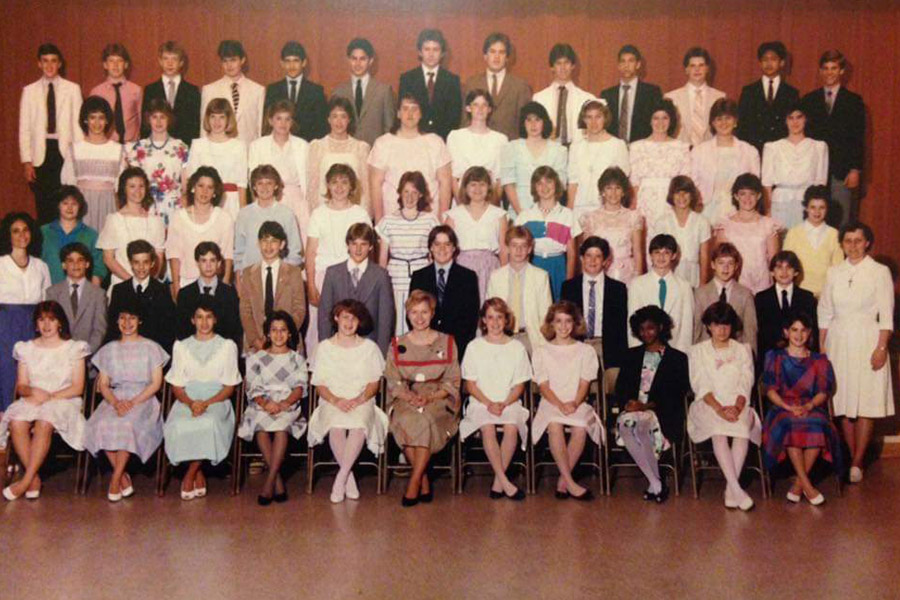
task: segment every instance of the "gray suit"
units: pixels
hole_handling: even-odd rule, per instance
[[[749,289],[733,280],[728,302],[742,320],[743,328],[742,332],[736,339],[741,342],[748,344],[755,356],[757,345],[757,317],[753,294]],[[707,331],[701,320],[704,311],[712,304],[719,300],[715,279],[694,290],[694,334],[693,338],[695,343],[710,338]]]
[[[365,271],[361,276],[358,285],[354,288],[346,261],[328,267],[323,283],[318,310],[318,327],[319,339],[323,340],[332,336],[334,331],[331,311],[335,304],[344,299],[355,299],[365,305],[372,319],[373,329],[367,336],[378,345],[382,352],[386,355],[394,330],[395,308],[393,290],[390,278],[386,270],[376,264],[370,259]]]
[[[89,344],[92,353],[96,352],[103,342],[107,329],[107,312],[106,295],[103,290],[86,279],[82,281],[77,314],[73,315],[71,300],[71,286],[67,278],[49,287],[46,291],[46,299],[58,302],[62,307],[69,322],[72,338]]]
[[[523,106],[532,99],[532,89],[524,80],[512,74],[507,70],[496,98],[493,98],[494,108],[489,120],[489,127],[506,135],[511,140],[519,138],[519,124],[520,112]],[[490,92],[490,85],[488,81],[486,71],[482,72],[469,78],[463,86],[463,98],[473,89],[482,89]],[[463,111],[462,126],[468,126],[468,114]]]
[[[368,83],[365,88],[361,114],[356,114],[355,101],[355,91],[352,87],[352,81],[346,81],[339,85],[333,90],[332,97],[339,96],[348,99],[353,106],[354,118],[356,123],[355,138],[366,141],[371,147],[379,136],[388,133],[393,124],[396,117],[396,110],[394,93],[390,85],[378,81],[370,75]]]

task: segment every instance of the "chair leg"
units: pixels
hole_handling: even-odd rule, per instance
[[[232,469],[232,488],[231,495],[236,496],[240,494],[242,482],[242,469],[243,441],[235,435],[235,443],[233,453],[234,454]]]
[[[306,494],[313,494],[314,474],[314,447],[309,445],[307,455],[307,471]]]
[[[603,444],[602,461],[603,482],[605,486],[605,495],[611,496],[611,479],[610,456],[608,444],[608,440],[607,443]]]
[[[695,455],[693,442],[690,440],[687,441],[688,449],[688,455],[693,495],[695,499],[699,499],[699,490],[697,478],[697,467],[695,461]]]
[[[9,454],[10,450],[8,449],[0,449],[0,488],[5,488],[7,484],[8,469],[9,461]]]
[[[89,453],[85,453],[84,459],[79,458],[77,467],[76,484],[76,493],[80,495],[86,495],[89,483],[89,477],[92,461]]]
[[[670,449],[672,453],[673,471],[673,480],[674,478],[673,486],[676,497],[680,496],[680,486],[679,457],[680,453],[677,447],[677,445],[673,444]]]
[[[162,453],[158,462],[159,467],[157,487],[157,495],[162,498],[165,494],[166,489],[170,472],[169,467],[168,459],[164,451]]]
[[[760,446],[757,446],[757,453],[760,476],[760,482],[763,500],[769,497],[768,481],[767,472],[763,459],[762,451]]]

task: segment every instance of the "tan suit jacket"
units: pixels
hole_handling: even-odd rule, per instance
[[[680,88],[668,92],[663,96],[674,103],[679,116],[676,137],[686,143],[691,144],[691,106],[690,93],[695,92],[692,84],[686,84]],[[713,135],[708,123],[710,111],[713,103],[719,99],[726,97],[725,92],[713,88],[707,84],[703,109],[703,141],[711,139]]]
[[[354,137],[366,142],[372,147],[376,139],[390,130],[396,117],[395,97],[392,87],[388,84],[378,81],[370,75],[363,97],[363,104],[361,114],[356,114],[355,101],[355,92],[350,81],[345,81],[336,87],[332,93],[332,97],[338,96],[343,97],[350,101],[353,109],[356,126]]]
[[[240,300],[240,316],[244,334],[244,350],[249,353],[251,343],[263,335],[263,325],[266,319],[264,290],[262,279],[262,263],[257,263],[242,270],[238,288]],[[301,268],[281,261],[275,286],[274,311],[283,310],[290,314],[299,330],[303,324],[306,314],[306,300]],[[303,354],[303,341],[300,335],[297,351]]]
[[[520,112],[523,106],[532,99],[532,90],[528,83],[512,74],[507,70],[500,89],[494,101],[494,108],[489,120],[490,128],[506,135],[510,141],[519,138],[519,124]],[[483,71],[471,77],[465,83],[462,91],[464,99],[471,90],[478,89],[490,91],[490,85],[487,80],[487,72]],[[460,126],[464,127],[468,125],[468,114],[464,109]]]
[[[736,339],[740,342],[748,344],[755,357],[757,349],[757,318],[754,297],[748,288],[734,281],[729,296],[728,301],[742,321],[743,327],[742,332]],[[704,311],[712,304],[718,301],[719,297],[715,281],[713,280],[694,290],[694,343],[708,339],[709,335],[701,320]]]

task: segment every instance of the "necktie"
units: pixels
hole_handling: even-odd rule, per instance
[[[660,308],[665,308],[665,303],[667,292],[667,284],[664,278],[659,278],[659,302]]]
[[[630,117],[629,110],[629,101],[628,97],[630,88],[629,84],[622,85],[623,90],[620,111],[618,129],[618,134],[620,139],[624,140],[628,140],[628,134]]]
[[[522,278],[525,273],[518,273],[512,272],[513,282],[511,293],[511,308],[515,318],[515,329],[518,330],[522,329],[524,322],[523,317],[522,294]]]
[[[596,280],[591,280],[589,283],[587,320],[587,337],[591,338],[595,337],[596,305]]]
[[[290,99],[291,103],[296,104],[297,98],[297,80],[290,80]]]
[[[446,287],[445,268],[440,268],[442,269],[438,269],[437,292],[437,296],[438,304],[442,305],[443,303]]]
[[[783,289],[781,292],[781,309],[783,314],[787,314],[790,310],[790,304],[787,290]]]
[[[48,85],[48,90],[46,104],[47,102],[47,133],[52,134],[56,134],[56,108],[54,84],[51,81]]]
[[[727,295],[726,288],[724,285],[721,289],[719,297],[719,301],[725,303],[727,303]]]
[[[826,99],[827,111],[829,115],[832,113],[834,101],[834,95],[832,90],[826,90]]]
[[[237,113],[239,104],[240,96],[238,88],[238,83],[234,81],[231,85],[231,91],[233,106],[235,113]]]
[[[115,92],[114,122],[119,142],[125,142],[125,126],[122,102],[121,91],[122,82],[112,84],[113,85]]]
[[[136,288],[136,293],[138,297],[143,297],[144,289],[143,291],[143,286],[139,283]]]
[[[496,101],[498,92],[498,80],[497,75],[495,72],[492,76],[492,80],[490,92],[492,97],[496,105]]]
[[[171,108],[174,108],[175,96],[175,84],[174,80],[169,80],[167,86],[166,98],[167,102]]]
[[[210,296],[211,294],[212,287],[210,286],[203,286],[203,294],[207,296]]]
[[[692,108],[691,129],[690,137],[692,146],[696,146],[703,141],[707,125],[704,115],[703,89],[696,90]]]
[[[267,273],[265,283],[265,287],[264,310],[267,317],[274,311],[274,286],[272,270],[272,266],[267,266]]]
[[[355,106],[358,117],[361,113],[363,102],[363,94],[361,84],[361,79],[358,79],[356,83],[355,94]]]
[[[353,287],[355,290],[358,286],[360,278],[360,267],[354,267],[351,271],[351,278]]]
[[[429,104],[433,104],[434,100],[434,92],[435,84],[434,80],[435,76],[434,72],[429,72],[428,75],[427,88]]]
[[[78,310],[78,300],[79,302],[78,294],[78,290],[79,284],[73,282],[70,298],[73,317],[77,316]]]
[[[557,136],[561,144],[567,146],[569,141],[568,136],[568,131],[566,107],[567,101],[567,90],[566,86],[559,86],[559,92],[557,116]]]
[[[773,102],[774,98],[774,80],[770,79],[768,84],[767,97],[767,102],[770,106]]]

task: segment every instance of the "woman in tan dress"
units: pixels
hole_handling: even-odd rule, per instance
[[[388,391],[390,430],[412,468],[407,489],[402,499],[402,506],[412,506],[420,502],[432,502],[433,493],[426,471],[431,456],[440,451],[457,432],[459,419],[461,377],[457,349],[453,337],[432,329],[430,325],[436,306],[436,298],[427,292],[417,290],[411,292],[405,304],[407,317],[412,327],[406,335],[394,339],[388,354],[385,375]]]

